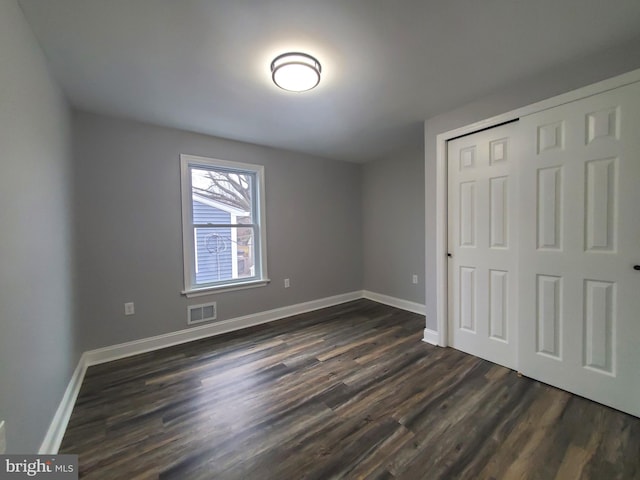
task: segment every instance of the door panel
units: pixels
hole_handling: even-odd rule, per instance
[[[448,145],[449,225],[449,251],[452,255],[449,260],[449,336],[452,347],[515,369],[516,357],[515,344],[517,340],[516,329],[517,300],[516,296],[517,228],[517,179],[514,175],[516,158],[512,151],[511,138],[516,124],[510,124],[450,141]]]
[[[521,118],[517,138],[521,159],[518,171],[520,190],[519,235],[519,316],[518,367],[524,374],[640,417],[640,274],[631,267],[640,260],[640,84],[633,84]]]

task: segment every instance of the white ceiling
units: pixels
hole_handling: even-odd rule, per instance
[[[147,0],[20,0],[20,4],[50,62],[53,71],[73,106],[85,110],[122,116],[168,126],[349,161],[365,161],[421,140],[423,119],[453,108],[514,82],[543,72],[571,60],[635,41],[640,34],[640,0]],[[271,84],[269,63],[277,54],[292,50],[310,53],[320,60],[323,70],[322,82],[314,91],[298,94],[284,92]]]

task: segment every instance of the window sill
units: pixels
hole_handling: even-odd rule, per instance
[[[204,287],[202,288],[196,288],[180,292],[188,298],[192,298],[226,292],[261,287],[268,285],[270,283],[270,279],[262,279],[260,280],[255,280],[247,282],[237,283],[226,285]]]

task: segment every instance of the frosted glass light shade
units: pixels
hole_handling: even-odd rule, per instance
[[[312,56],[302,53],[291,52],[280,55],[274,59],[271,65],[272,79],[277,86],[285,90],[295,92],[300,92],[307,91],[317,86],[320,80],[321,66],[319,62]]]

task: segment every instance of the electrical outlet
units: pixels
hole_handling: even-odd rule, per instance
[[[6,432],[6,425],[5,421],[1,421],[3,422],[0,422],[0,454],[5,454],[7,449]]]
[[[285,278],[284,281],[284,286],[285,288],[289,288],[290,286],[290,280],[289,278]]]
[[[134,315],[135,313],[135,311],[134,302],[129,302],[124,304],[125,314],[126,315]]]
[[[418,282],[418,275],[414,274],[412,276],[412,282],[413,284],[417,284]]]

